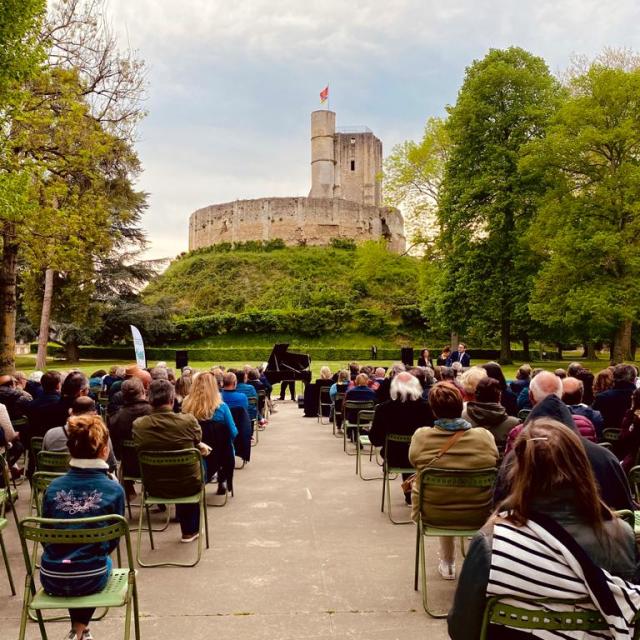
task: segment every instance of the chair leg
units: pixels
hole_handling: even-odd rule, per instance
[[[431,617],[440,619],[441,618],[446,618],[449,612],[434,612],[429,608],[428,597],[428,592],[426,568],[426,551],[424,543],[424,536],[421,534],[419,543],[420,549],[420,561],[422,573],[422,579],[421,583],[422,589],[422,595],[423,607],[426,613],[428,613]]]
[[[387,472],[387,481],[386,479],[387,485],[386,490],[387,502],[388,516],[390,521],[395,525],[400,525],[409,524],[413,523],[411,519],[405,521],[399,520],[394,520],[392,515],[391,496],[391,490],[389,474]]]
[[[204,495],[204,488],[203,491],[203,495],[201,509],[204,519],[205,536],[206,542],[206,548],[208,549],[210,548],[209,533],[208,521],[207,508],[206,501]],[[226,495],[225,497],[225,503],[226,501]]]
[[[382,493],[381,508],[381,512],[384,513],[385,494],[387,483],[388,475],[387,470],[386,463],[383,463],[383,480]]]
[[[421,528],[419,523],[416,523],[416,538],[415,555],[414,578],[414,590],[418,592],[419,565],[420,547]]]
[[[16,596],[16,591],[11,570],[6,550],[3,535],[0,531],[0,549],[1,549],[4,562],[6,568],[7,574],[12,596]]]
[[[140,633],[139,612],[139,608],[137,588],[137,585],[134,581],[133,594],[134,620],[134,631],[136,640],[140,640]]]

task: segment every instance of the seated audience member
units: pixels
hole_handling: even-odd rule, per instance
[[[218,385],[220,391],[223,387],[223,378],[224,374],[223,370],[219,367],[212,367],[211,372],[214,376]]]
[[[337,381],[333,384],[331,386],[329,391],[331,399],[334,403],[336,398],[337,393],[342,392],[342,393],[346,392],[349,382],[349,371],[345,369],[339,371]]]
[[[637,589],[624,581],[637,582],[638,559],[633,530],[602,504],[592,469],[580,438],[564,425],[553,420],[541,418],[531,422],[518,438],[514,451],[513,483],[508,494],[482,529],[473,538],[463,565],[452,608],[448,616],[448,631],[452,640],[463,640],[479,637],[487,598],[493,596],[511,596],[528,599],[537,597],[574,600],[588,597],[606,616],[631,602],[636,609],[640,606],[640,595]],[[493,635],[490,628],[488,637],[512,638],[549,637],[549,631],[527,632],[501,627]],[[552,610],[563,610],[561,606],[550,604]],[[586,637],[589,633],[577,632],[576,637]],[[603,632],[602,637],[615,637]]]
[[[176,414],[173,410],[175,395],[174,387],[168,380],[156,379],[149,385],[149,401],[152,410],[150,414],[136,419],[133,424],[133,438],[137,451],[172,451],[199,448],[204,456],[209,452],[209,446],[201,444],[202,430],[195,417],[189,414]],[[176,516],[180,524],[182,535],[182,542],[189,543],[199,538],[200,525],[199,504],[176,504]],[[168,478],[165,486],[166,494],[158,497],[179,497],[196,494],[200,489],[200,470],[195,467],[191,476],[178,483]]]
[[[131,377],[123,382],[121,389],[122,397],[122,404],[116,413],[109,416],[108,423],[110,434],[114,444],[115,453],[117,458],[122,460],[122,445],[123,441],[132,439],[133,422],[138,418],[147,415],[151,414],[151,407],[146,397],[146,392],[142,381],[136,377]]]
[[[14,420],[22,418],[25,414],[27,408],[32,400],[32,396],[16,385],[15,379],[10,375],[0,375],[0,404],[3,404],[7,409],[10,419]]]
[[[613,374],[613,387],[596,395],[593,406],[594,409],[600,412],[604,421],[604,428],[608,428],[621,429],[622,421],[626,413],[631,406],[631,397],[636,388],[636,381],[637,375],[635,367],[625,364],[619,364],[614,367]]]
[[[360,367],[357,362],[351,362],[348,366],[350,373],[350,380],[354,382],[356,377],[360,371]]]
[[[320,386],[329,386],[332,382],[332,374],[330,368],[327,366],[322,366],[320,370],[320,378],[316,379],[315,384]]]
[[[393,379],[397,374],[405,370],[404,364],[400,363],[394,363],[387,372],[387,376],[380,385],[376,391],[377,402],[380,403],[384,402],[390,399],[390,386]]]
[[[510,493],[513,476],[509,474],[514,461],[514,455],[509,446],[512,436],[526,431],[529,424],[535,419],[542,418],[556,420],[577,433],[577,428],[569,409],[560,399],[562,392],[562,381],[550,372],[542,372],[532,380],[530,392],[534,406],[522,428],[518,425],[510,432],[507,445],[507,452],[499,471],[494,492],[494,505],[499,503]],[[602,501],[612,510],[634,509],[628,481],[615,455],[605,448],[583,437],[582,442],[600,490]]]
[[[501,367],[497,362],[490,362],[485,364],[481,365],[486,371],[488,376],[499,383],[501,391],[500,400],[500,404],[505,408],[506,412],[509,416],[517,416],[518,412],[517,400],[517,396],[511,389],[507,382]]]
[[[437,366],[443,367],[444,366],[449,366],[450,364],[451,350],[449,346],[445,346],[442,350],[436,361]]]
[[[121,385],[125,378],[127,368],[123,366],[119,366],[115,368],[115,372],[113,378],[109,385],[107,394],[110,402],[114,394],[120,390]]]
[[[382,447],[381,455],[384,459],[384,446],[386,436],[391,433],[401,435],[412,435],[417,428],[433,425],[433,416],[429,405],[423,397],[423,390],[418,379],[408,372],[401,372],[393,378],[390,391],[391,399],[377,406],[369,433],[370,440],[373,445]],[[411,466],[408,459],[409,443],[389,442],[388,447],[388,456],[387,463],[392,466],[406,468]],[[411,505],[411,490],[405,494],[405,501]],[[412,474],[403,474],[403,479],[407,479]]]
[[[79,416],[93,416],[97,415],[96,404],[94,400],[87,396],[79,396],[74,401],[69,411],[69,417],[67,422],[64,426],[50,428],[43,437],[42,450],[56,452],[68,452],[69,425],[68,421]],[[106,460],[110,471],[115,472],[117,467],[117,463],[110,438],[108,439],[109,453]]]
[[[112,390],[117,386],[117,391],[110,393],[107,408],[107,414],[110,416],[118,411],[122,407],[124,399],[122,391],[122,387],[125,381],[134,378],[139,379],[142,383],[145,390],[147,390],[152,380],[151,374],[147,371],[140,368],[137,364],[126,367],[123,374],[123,379],[117,382],[112,385]]]
[[[429,493],[425,495],[423,505],[419,504],[420,473],[427,467],[467,470],[492,468],[496,466],[499,455],[493,436],[486,429],[473,429],[470,423],[462,418],[463,400],[460,391],[450,383],[440,382],[432,388],[429,398],[429,404],[435,419],[433,427],[421,427],[414,432],[409,451],[409,461],[418,470],[412,493],[412,518],[415,522],[420,516],[431,525],[444,527],[448,529],[480,527],[485,522],[491,508],[491,491],[479,488],[464,488],[456,487],[439,489],[436,501]],[[440,537],[440,561],[438,570],[443,579],[455,579],[454,537]],[[456,438],[452,445],[449,438]],[[449,445],[445,453],[441,452]]]
[[[451,367],[445,366],[439,367],[440,377],[440,381],[445,382],[449,382],[453,383],[457,377],[455,371]]]
[[[579,371],[583,369],[583,365],[579,362],[574,362],[570,363],[567,367],[566,372],[566,376],[569,377],[576,377],[576,375]]]
[[[235,392],[244,394],[247,398],[247,399],[252,398],[257,401],[258,397],[257,390],[251,385],[246,383],[246,379],[244,370],[236,370],[236,385]],[[258,409],[257,404],[248,404],[248,413],[251,420],[258,419]]]
[[[261,426],[267,423],[265,417],[265,404],[269,404],[269,399],[265,385],[261,380],[260,374],[258,368],[249,368],[247,374],[247,384],[253,387],[258,395],[258,413]],[[260,392],[262,391],[266,392],[264,396],[260,398]]]
[[[419,381],[422,391],[422,398],[426,401],[428,398],[429,390],[433,383],[429,384],[427,382],[427,368],[413,367],[408,370],[408,373],[415,377]]]
[[[121,485],[107,475],[108,467],[106,462],[109,452],[107,429],[99,416],[86,414],[70,418],[68,425],[68,448],[71,455],[70,470],[64,475],[53,480],[43,496],[43,516],[49,518],[73,519],[111,514],[124,515],[124,495]],[[76,547],[65,544],[44,544],[39,577],[44,589],[50,596],[71,597],[85,596],[102,590],[108,582],[112,569],[112,561],[110,555],[119,544],[117,539],[108,542],[83,544]],[[92,638],[88,628],[95,609],[69,609],[72,629],[64,640],[88,640]]]
[[[504,450],[507,437],[512,428],[519,424],[519,419],[508,415],[505,409],[500,403],[501,393],[500,383],[493,378],[487,377],[478,382],[475,394],[475,401],[468,401],[461,417],[466,420],[474,427],[484,428],[491,432],[500,451]]]
[[[525,387],[523,387],[518,396],[517,401],[518,406],[519,410],[530,410],[532,407],[529,390],[532,381],[537,375],[543,371],[541,368],[532,369],[530,378]]]
[[[248,411],[248,396],[245,394],[237,391],[237,379],[236,374],[231,371],[224,373],[223,378],[222,399],[231,410],[235,407],[241,407]]]
[[[61,374],[56,371],[48,371],[42,375],[41,381],[43,393],[29,404],[26,411],[29,424],[21,431],[21,439],[26,449],[30,450],[31,438],[36,437],[43,437],[50,428],[65,424],[69,414],[63,415],[59,412],[61,397],[60,393],[61,387]],[[35,468],[35,460],[30,455],[29,460],[28,474],[32,473]]]
[[[114,364],[110,369],[108,374],[104,377],[102,382],[104,391],[105,390],[108,392],[112,384],[116,381],[122,379],[118,375],[118,370],[122,368]]]
[[[562,380],[566,378],[567,376],[566,371],[562,368],[557,368],[554,372],[555,375]]]
[[[475,394],[478,383],[488,375],[485,369],[479,366],[475,366],[469,368],[461,374],[459,379],[462,390],[464,401],[467,402],[475,400]]]
[[[56,418],[56,424],[60,426],[66,424],[69,414],[72,405],[77,398],[89,395],[89,382],[85,374],[80,371],[71,371],[65,378],[61,386],[61,398],[58,407],[55,408]]]
[[[374,372],[374,379],[378,386],[379,389],[379,387],[384,381],[386,373],[385,369],[382,367],[377,367]]]
[[[5,405],[0,404],[0,446],[5,446],[5,456],[11,474],[14,479],[20,477],[24,471],[16,464],[25,450],[20,440],[20,435],[16,432],[10,419],[9,414]]]
[[[584,386],[582,381],[573,377],[567,377],[562,380],[563,389],[562,400],[568,406],[569,410],[573,416],[582,416],[589,420],[593,426],[595,430],[597,441],[602,440],[602,433],[604,426],[603,418],[599,411],[595,410],[583,403],[583,396]]]
[[[633,394],[632,399],[632,404],[622,421],[620,437],[614,444],[613,449],[615,453],[621,461],[622,467],[627,474],[632,467],[639,463],[640,439],[640,389],[636,389]]]
[[[183,400],[189,395],[192,383],[192,379],[190,375],[185,376],[184,373],[176,382],[175,387],[175,391],[176,395],[175,400],[174,411],[177,413],[180,413]]]
[[[433,367],[432,361],[429,350],[425,348],[421,350],[420,355],[417,361],[417,367]]]
[[[350,401],[367,401],[376,402],[376,392],[369,387],[369,378],[367,374],[363,373],[359,373],[354,382],[354,386],[347,390],[345,397],[345,402]],[[349,423],[357,423],[358,414],[359,410],[353,409],[344,409],[344,417]],[[352,440],[355,438],[355,430],[349,429],[349,434]]]
[[[89,376],[89,386],[92,393],[95,389],[96,396],[101,392],[103,385],[103,380],[107,374],[106,371],[101,369],[96,371]]]
[[[463,372],[463,365],[459,362],[456,361],[451,364],[449,368],[453,373],[454,377],[454,381],[458,379]],[[460,388],[459,384],[458,383],[458,388]]]
[[[210,482],[216,473],[218,484],[218,495],[225,495],[227,490],[225,483],[229,479],[229,490],[231,488],[235,459],[234,440],[239,435],[229,407],[223,401],[214,376],[208,372],[204,372],[197,375],[191,388],[191,392],[185,399],[182,405],[182,412],[191,414],[197,419],[202,429],[202,441],[212,448],[211,454],[205,458],[206,474],[206,481]]]
[[[262,384],[266,392],[267,397],[270,401],[272,390],[272,385],[265,374],[264,367],[265,366],[261,365],[256,368],[259,374],[259,380]],[[273,406],[271,409],[273,410]]]
[[[460,342],[457,351],[452,352],[449,359],[448,366],[453,366],[454,363],[459,362],[462,368],[467,368],[471,366],[471,361],[469,353],[467,352],[465,343]]]
[[[593,387],[594,381],[594,375],[587,368],[581,368],[576,372],[574,377],[580,380],[583,384],[583,398],[582,402],[588,406],[592,406],[594,399]]]
[[[530,365],[525,363],[519,367],[516,373],[516,378],[509,383],[509,387],[516,397],[518,397],[524,388],[529,388],[532,370]]]
[[[25,389],[28,394],[33,398],[39,397],[42,393],[42,387],[40,383],[43,373],[42,371],[33,371],[29,376],[26,385]]]
[[[613,369],[609,367],[597,373],[594,379],[593,384],[593,392],[594,400],[597,395],[612,388],[613,386]]]

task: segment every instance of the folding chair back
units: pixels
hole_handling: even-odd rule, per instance
[[[554,599],[524,599],[512,596],[488,598],[483,619],[480,640],[488,640],[490,626],[496,626],[527,630],[566,631],[609,631],[609,626],[598,610],[585,608],[594,605],[587,599],[566,600]],[[554,606],[562,606],[563,611],[554,611]],[[570,606],[575,610],[563,610]],[[514,601],[524,606],[513,605]],[[508,598],[509,603],[501,601]]]
[[[44,471],[36,471],[31,478],[31,510],[35,507],[37,516],[42,516],[42,498],[45,492],[53,480],[64,475],[64,473]]]
[[[135,638],[139,640],[140,636],[136,578],[129,529],[126,521],[121,515],[109,514],[90,518],[66,519],[55,519],[35,517],[28,517],[21,521],[19,526],[21,545],[27,574],[20,626],[19,640],[24,640],[29,613],[35,610],[42,638],[47,638],[41,611],[46,609],[93,608],[126,606],[124,639],[129,639],[131,615],[133,607]],[[83,545],[119,540],[123,538],[125,542],[128,564],[128,569],[113,569],[106,586],[102,591],[88,596],[72,597],[58,597],[48,595],[41,589],[36,593],[35,568],[27,543]]]
[[[621,429],[609,428],[604,429],[602,435],[605,442],[613,443],[618,441],[620,437]]]
[[[343,412],[343,408],[344,400],[346,393],[344,392],[337,392],[335,398],[333,406],[333,435],[337,437],[343,437],[335,432],[342,427]]]
[[[343,419],[343,449],[347,454],[347,443],[348,431],[358,427],[358,416],[361,411],[373,411],[375,408],[375,401],[358,401],[345,399],[342,409]],[[361,420],[360,427],[364,426],[364,424]],[[355,451],[348,455],[356,455]]]
[[[57,473],[65,473],[69,468],[69,462],[72,456],[67,452],[58,452],[42,450],[38,452],[36,460],[36,469],[39,471],[45,471]]]
[[[18,525],[18,521],[14,502],[17,495],[11,488],[8,467],[4,456],[0,454],[0,476],[2,477],[4,486],[0,490],[0,547],[12,595],[16,595],[16,590],[3,537],[3,530],[8,526],[8,521],[5,516],[7,504],[11,502],[16,525]]]
[[[383,475],[383,482],[381,508],[381,512],[384,512],[385,502],[386,497],[388,517],[393,524],[410,524],[412,520],[395,520],[392,515],[391,498],[390,474],[412,474],[416,472],[412,466],[404,467],[389,465],[388,461],[389,457],[389,443],[404,444],[408,447],[412,439],[412,435],[403,434],[387,433],[385,437],[384,450]]]

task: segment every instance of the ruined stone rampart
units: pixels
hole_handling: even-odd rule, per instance
[[[402,216],[397,209],[363,204],[339,198],[284,197],[241,200],[204,207],[191,214],[189,228],[189,250],[226,242],[235,243],[248,241],[281,239],[288,245],[306,244],[311,245],[327,245],[332,238],[352,239],[357,242],[384,237],[389,240],[389,249],[399,253],[405,250],[404,226]]]

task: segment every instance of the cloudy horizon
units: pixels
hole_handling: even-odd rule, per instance
[[[142,221],[151,243],[149,257],[173,257],[188,247],[188,216],[198,208],[220,202],[259,197],[307,195],[310,185],[309,113],[320,107],[319,92],[329,83],[331,107],[337,114],[337,125],[367,125],[382,140],[386,156],[397,142],[421,137],[426,118],[444,114],[445,106],[454,102],[467,65],[493,48],[520,46],[544,58],[554,74],[567,67],[573,54],[597,55],[605,47],[640,49],[635,27],[640,17],[640,6],[630,0],[619,1],[614,8],[592,0],[529,1],[450,0],[447,4],[415,0],[352,2],[328,0],[317,6],[306,6],[293,0],[241,0],[230,4],[215,0],[184,0],[180,4],[163,0],[108,0],[108,18],[124,46],[130,45],[148,65],[149,87],[145,106],[149,114],[139,127],[137,149],[144,169],[138,187],[150,193],[149,208]]]

